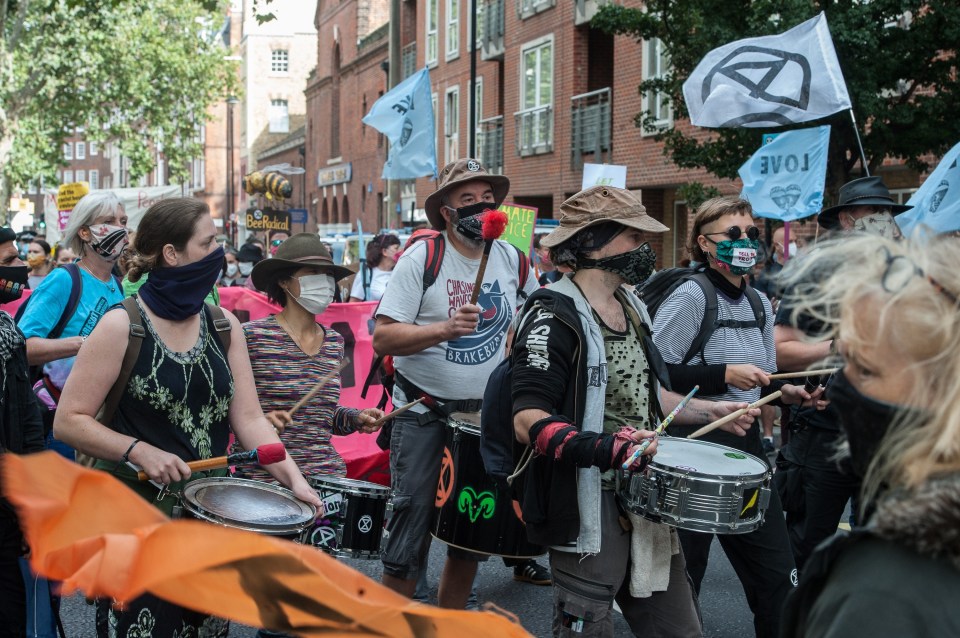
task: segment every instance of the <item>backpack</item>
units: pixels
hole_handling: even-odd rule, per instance
[[[700,288],[706,300],[703,318],[699,329],[681,363],[685,365],[697,355],[706,363],[704,352],[706,344],[714,332],[720,327],[735,328],[758,328],[762,334],[766,323],[766,313],[758,292],[751,286],[746,286],[745,293],[754,315],[754,321],[718,320],[718,301],[716,289],[702,267],[696,269],[679,267],[660,270],[634,290],[645,305],[651,318],[655,318],[657,312],[667,298],[680,286],[687,281],[694,281]]]

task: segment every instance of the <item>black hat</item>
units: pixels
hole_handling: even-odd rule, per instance
[[[889,191],[879,176],[872,176],[856,179],[840,187],[838,204],[829,208],[822,210],[818,217],[818,222],[824,229],[835,229],[840,227],[838,216],[840,211],[846,208],[871,205],[891,208],[892,215],[896,215],[912,208],[912,206],[897,204],[892,198]]]
[[[13,231],[10,227],[0,227],[0,244],[8,242],[13,241],[18,238],[18,234]]]
[[[237,254],[237,258],[239,262],[243,262],[256,264],[263,259],[263,252],[260,247],[253,244],[244,244],[239,250]]]
[[[353,274],[351,270],[334,264],[329,250],[324,244],[318,235],[311,233],[299,233],[286,240],[281,244],[273,258],[260,261],[254,268],[251,274],[254,286],[262,291],[278,272],[290,267],[297,269],[310,266],[318,267],[338,280]]]

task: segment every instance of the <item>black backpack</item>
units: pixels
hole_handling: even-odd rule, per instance
[[[712,334],[720,327],[735,328],[758,328],[762,334],[766,323],[766,313],[758,292],[749,285],[744,290],[754,315],[754,321],[718,320],[718,301],[716,288],[707,275],[703,267],[695,269],[678,267],[661,270],[635,289],[636,293],[645,305],[652,320],[665,300],[680,286],[688,280],[697,283],[704,295],[706,302],[703,319],[698,331],[681,363],[685,365],[699,353],[705,364],[704,349]]]

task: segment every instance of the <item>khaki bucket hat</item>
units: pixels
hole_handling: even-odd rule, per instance
[[[444,229],[445,223],[440,211],[442,198],[452,189],[467,182],[478,180],[486,181],[490,184],[493,191],[495,204],[499,207],[506,197],[510,187],[510,182],[507,177],[489,173],[478,160],[468,158],[459,160],[448,164],[440,171],[437,184],[437,190],[426,198],[424,205],[425,212],[433,228],[440,230]]]
[[[321,268],[321,272],[332,275],[336,281],[353,274],[351,270],[334,264],[331,254],[318,235],[311,233],[298,233],[286,240],[281,244],[273,258],[259,261],[254,267],[251,274],[254,286],[259,290],[263,291],[270,282],[282,271],[291,267],[298,268],[310,266]]]
[[[669,228],[647,214],[639,198],[633,193],[627,190],[609,186],[593,186],[572,196],[562,203],[560,207],[561,214],[559,227],[541,240],[541,245],[550,248],[558,246],[589,226],[611,221],[646,232],[659,233],[667,232]]]

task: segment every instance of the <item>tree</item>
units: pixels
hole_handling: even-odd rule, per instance
[[[0,223],[5,223],[10,190],[27,186],[41,176],[52,181],[57,167],[63,165],[63,141],[79,127],[89,140],[115,143],[129,163],[130,177],[136,179],[153,169],[158,151],[162,151],[175,181],[185,179],[189,160],[203,153],[197,136],[210,106],[236,91],[236,68],[216,36],[224,14],[222,3],[211,0],[0,0],[0,165]]]
[[[612,34],[632,36],[640,40],[660,38],[673,66],[667,75],[641,83],[640,92],[659,91],[669,98],[676,118],[687,118],[681,85],[708,51],[738,39],[783,32],[825,10],[861,134],[871,175],[887,156],[902,158],[913,169],[925,171],[929,153],[939,157],[960,139],[960,85],[957,81],[957,49],[960,45],[960,4],[955,0],[692,0],[646,0],[644,9],[612,5],[603,6],[590,25]],[[722,178],[736,178],[738,167],[760,146],[760,129],[719,129],[704,138],[681,128],[657,129],[653,114],[646,110],[636,116],[636,125],[658,132],[656,138],[664,142],[665,152],[679,167],[703,168]],[[833,193],[859,170],[860,156],[849,113],[839,113],[821,122],[833,125],[826,188]]]

